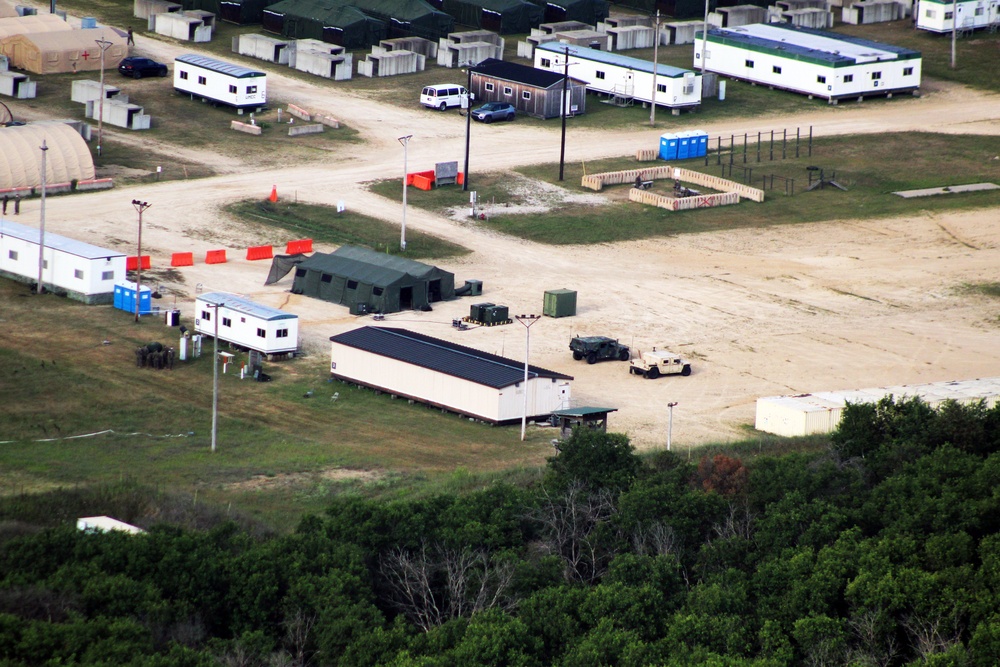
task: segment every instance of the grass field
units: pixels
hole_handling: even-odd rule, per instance
[[[769,146],[762,151],[762,162],[758,163],[753,145],[748,150],[746,168],[752,169],[753,186],[760,187],[764,178],[776,185],[763,203],[744,202],[736,206],[678,212],[668,212],[623,200],[627,184],[603,190],[617,199],[604,206],[570,205],[556,208],[545,214],[519,215],[496,215],[480,223],[500,232],[543,243],[600,243],[727,228],[752,227],[819,221],[833,217],[845,219],[871,219],[912,214],[1000,206],[1000,190],[954,195],[906,199],[893,195],[892,191],[981,182],[1000,182],[1000,137],[902,133],[881,135],[877,138],[845,136],[815,139],[811,158],[802,144],[798,159],[789,146],[786,159],[769,160]],[[590,192],[579,184],[584,174],[642,167],[631,158],[566,164],[563,187],[572,192]],[[467,195],[458,189],[440,188],[430,191],[412,191],[407,204],[438,211],[463,204]],[[481,201],[496,200],[500,211],[504,202],[521,203],[520,195],[509,195],[503,174],[471,174]],[[680,161],[677,165],[743,182],[744,162],[739,139],[732,170],[716,164],[717,156],[710,154],[707,167],[704,159]],[[806,193],[810,165],[823,167],[826,178],[833,176],[848,189],[847,193],[831,187]],[[517,171],[531,178],[557,183],[558,165],[525,167]],[[384,181],[372,185],[373,192],[399,200],[398,181]],[[659,181],[653,190],[671,190],[672,181]],[[794,194],[785,195],[785,179],[794,180]],[[775,154],[780,159],[780,145]]]

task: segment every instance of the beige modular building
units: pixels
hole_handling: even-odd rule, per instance
[[[889,395],[897,399],[918,397],[933,408],[949,400],[969,405],[983,400],[987,407],[993,407],[1000,399],[1000,377],[960,381],[955,381],[910,385],[903,385],[854,390],[825,392],[759,398],[756,403],[755,429],[777,435],[791,437],[832,432],[838,427],[844,410],[847,404],[875,403]]]
[[[525,390],[527,390],[527,419],[532,420],[546,419],[556,410],[570,407],[570,376],[529,365],[527,387],[524,381],[524,363],[401,328],[365,326],[331,337],[331,375],[336,378],[440,408],[489,423],[504,424],[519,422],[525,414]]]

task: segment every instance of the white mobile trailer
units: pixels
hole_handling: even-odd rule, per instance
[[[919,0],[917,4],[917,15],[916,28],[937,33],[951,33],[953,26],[960,30],[969,30],[1000,25],[1000,0],[960,0],[956,2],[939,0]],[[957,12],[957,26],[952,16]]]
[[[126,254],[103,248],[55,234],[45,233],[42,281],[45,288],[89,304],[110,304],[114,300],[114,284],[126,277]],[[41,235],[39,230],[0,218],[0,275],[28,283],[38,281],[39,240]]]
[[[242,110],[248,108],[263,108],[266,104],[266,73],[211,58],[193,54],[185,54],[175,58],[174,69],[174,87],[177,91]]]
[[[296,351],[298,347],[298,316],[278,309],[256,303],[248,299],[232,294],[214,292],[197,296],[195,304],[195,329],[197,333],[214,336],[218,330],[218,338],[235,346],[268,354],[282,354]]]
[[[569,73],[572,78],[585,81],[588,90],[609,95],[648,103],[652,100],[653,84],[653,63],[645,60],[557,42],[548,42],[537,46],[534,51],[534,67],[563,75],[568,51]],[[700,73],[661,64],[656,68],[656,105],[672,108],[695,107],[701,105],[702,79]]]
[[[858,98],[870,95],[918,91],[921,79],[921,53],[912,50],[830,32],[781,24],[753,24],[730,29],[708,29],[706,70],[726,76],[829,100],[833,103],[842,98]],[[695,42],[694,63],[698,68],[702,54],[702,32],[698,31]]]

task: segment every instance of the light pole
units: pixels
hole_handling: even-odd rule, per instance
[[[105,65],[105,51],[112,45],[111,41],[104,40],[102,34],[102,39],[95,40],[101,50],[100,63],[101,67],[100,76],[100,89],[98,127],[98,135],[97,152],[98,156],[102,156],[103,124],[103,110],[105,95],[104,83]]]
[[[957,0],[952,0],[952,18],[953,24],[951,34],[951,47],[950,68],[955,70],[957,63],[957,48],[956,43],[957,39],[958,9],[958,5]]]
[[[36,289],[36,293],[40,295],[43,291],[43,275],[45,242],[44,238],[45,232],[45,218],[46,184],[47,184],[46,175],[47,165],[46,156],[48,148],[44,139],[40,150],[42,151],[41,158],[41,187],[40,220],[39,255],[38,268],[38,279]]]
[[[469,165],[470,143],[471,111],[472,96],[471,89],[471,85],[472,63],[467,64],[467,83],[465,101],[466,125],[465,148],[465,155],[463,179],[463,191],[468,191],[469,181]]]
[[[404,146],[404,166],[403,189],[403,210],[401,232],[401,238],[400,245],[401,251],[405,251],[406,247],[406,241],[405,237],[406,233],[407,196],[407,189],[408,167],[407,161],[408,143],[413,135],[406,135],[397,139]]]
[[[521,314],[514,318],[526,328],[526,346],[525,351],[523,393],[524,391],[523,412],[521,430],[521,441],[524,442],[526,435],[526,423],[528,408],[528,387],[529,365],[530,343],[530,327],[541,318],[535,314],[526,315]]]
[[[660,13],[657,9],[654,26],[654,61],[652,81],[652,91],[651,104],[650,123],[651,127],[655,127],[655,120],[657,85],[656,79],[658,66],[658,46],[660,39],[659,27],[660,25]]]
[[[667,406],[669,410],[668,427],[667,450],[671,452],[672,438],[672,422],[673,408],[679,403],[675,402],[668,402]]]
[[[135,322],[138,323],[140,318],[141,284],[142,258],[141,249],[142,221],[143,211],[152,206],[146,202],[133,199],[132,204],[138,212],[138,237],[137,260],[137,275],[135,301]]]
[[[217,442],[218,404],[218,356],[219,358],[218,343],[219,310],[225,303],[219,302],[214,305],[215,310],[214,337],[213,374],[213,391],[212,414],[211,451],[215,453]]]

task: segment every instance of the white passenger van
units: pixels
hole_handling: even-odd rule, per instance
[[[443,111],[450,107],[461,107],[463,98],[466,93],[465,87],[453,84],[438,84],[429,86],[423,88],[420,97],[420,103],[429,108],[437,109]]]

